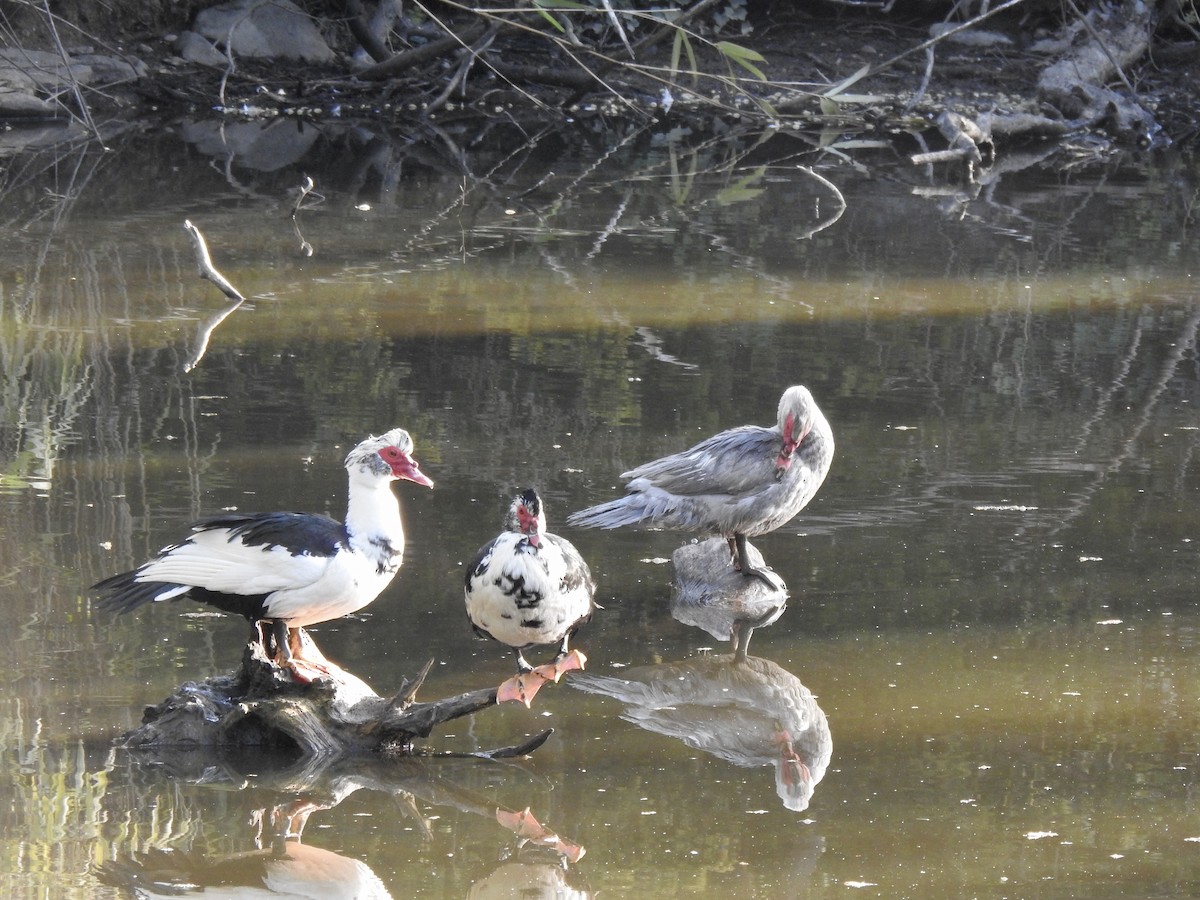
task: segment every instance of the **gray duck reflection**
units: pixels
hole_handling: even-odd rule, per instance
[[[827,719],[811,692],[796,676],[771,661],[747,654],[752,631],[776,621],[786,608],[787,585],[765,565],[761,553],[747,541],[745,548],[752,566],[767,577],[747,578],[729,566],[725,540],[714,538],[678,548],[672,558],[675,574],[671,611],[676,620],[700,628],[719,640],[731,640],[733,654],[698,657],[674,663],[639,667],[623,672],[620,677],[580,673],[572,684],[579,689],[612,697],[627,705],[622,717],[647,730],[677,738],[686,744],[743,767],[774,766],[777,793],[787,809],[805,811],[831,760],[832,740]]]
[[[678,662],[633,668],[615,676],[580,673],[571,682],[575,688],[614,698],[626,705],[622,717],[644,729],[678,739],[690,746],[742,767],[774,766],[776,791],[786,808],[799,812],[807,809],[815,788],[825,774],[832,755],[832,739],[827,719],[810,690],[797,677],[770,660],[737,653],[728,655],[704,655]]]
[[[516,897],[522,900],[586,900],[593,895],[589,890],[573,885],[569,880],[569,873],[565,868],[556,865],[519,860],[504,863],[482,878],[472,883],[467,897],[471,900],[511,900]]]

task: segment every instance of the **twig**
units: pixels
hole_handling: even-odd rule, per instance
[[[875,74],[892,66],[899,61],[915,53],[931,47],[953,35],[973,27],[977,24],[989,18],[1025,2],[1025,0],[1006,0],[1008,1],[971,19],[955,27],[945,31],[904,51],[877,65],[867,67],[860,78]]]
[[[391,57],[391,53],[382,41],[371,29],[366,20],[366,13],[360,0],[344,0],[344,6],[347,14],[346,18],[347,24],[353,36],[376,63],[383,63]]]
[[[184,227],[194,241],[197,263],[200,277],[209,280],[228,297],[233,300],[244,301],[245,297],[214,267],[203,234],[189,220],[185,220]]]
[[[1089,35],[1112,65],[1117,75],[1126,88],[1131,94],[1136,95],[1137,91],[1126,76],[1121,66],[1099,34],[1092,25],[1087,16],[1081,11],[1073,0],[1066,1],[1076,15]]]
[[[643,38],[635,44],[633,49],[640,52],[653,46],[672,34],[680,30],[684,24],[698,16],[722,0],[700,0],[700,2],[685,11],[673,21],[664,25],[652,33]]]
[[[415,700],[416,695],[426,679],[434,664],[435,660],[431,658],[425,665],[412,682],[405,680],[400,689],[388,702],[389,709],[402,709],[411,705]]]
[[[499,24],[492,23],[485,34],[476,42],[472,46],[466,47],[464,57],[454,75],[448,81],[442,92],[433,100],[429,103],[423,111],[423,115],[427,116],[439,109],[445,104],[453,93],[461,87],[464,93],[466,77],[471,68],[479,58],[479,54],[488,49],[494,40],[499,30]]]
[[[916,91],[908,103],[904,108],[903,113],[906,115],[910,113],[920,101],[927,90],[933,71],[935,59],[935,48],[931,46],[926,48],[926,65],[922,80]]]
[[[313,179],[309,176],[305,176],[304,180],[301,185],[295,202],[292,211],[291,216],[294,222],[298,214],[306,197],[314,191],[315,183]]]
[[[410,755],[425,757],[438,758],[465,758],[500,759],[516,758],[529,755],[541,746],[553,733],[553,729],[549,729],[531,737],[518,745],[490,750],[474,751],[436,751],[422,747],[413,747]]]
[[[299,242],[301,253],[306,257],[311,257],[314,252],[313,246],[304,236],[299,225],[298,214],[306,198],[314,192],[315,183],[311,177],[306,176],[300,187],[292,211],[291,216],[294,232]],[[321,194],[316,196],[321,199]]]
[[[198,331],[196,344],[183,367],[183,372],[189,372],[195,369],[206,353],[212,333],[224,320],[244,303],[245,297],[214,267],[203,234],[189,221],[185,220],[184,227],[193,239],[200,277],[209,280],[234,302],[207,321],[202,323]]]
[[[67,52],[60,38],[54,16],[49,8],[48,0],[43,0],[42,7],[46,17],[48,27],[56,49],[61,59],[67,78],[71,85],[73,94],[80,111],[80,116],[85,126],[103,146],[103,140],[93,119],[87,102],[83,95],[82,87],[76,77]]]
[[[461,32],[457,33],[448,30],[447,36],[432,41],[419,47],[393,55],[385,61],[357,72],[357,78],[368,80],[385,80],[405,70],[433,60],[458,47],[466,47],[485,31],[484,22],[476,21],[465,26]]]

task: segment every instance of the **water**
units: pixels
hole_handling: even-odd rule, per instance
[[[317,867],[370,896],[609,895],[1012,897],[1194,896],[1200,889],[1195,656],[1200,422],[1191,210],[1197,172],[1182,158],[1147,167],[1008,177],[978,196],[878,156],[841,166],[793,138],[669,141],[648,134],[488,135],[461,157],[442,145],[279,124],[298,149],[250,153],[249,135],[188,126],[117,142],[115,151],[24,157],[4,182],[0,594],[6,616],[0,823],[0,895],[115,898],[157,879],[190,885],[258,878],[284,896]],[[267,759],[184,753],[146,759],[113,748],[113,741],[178,684],[236,666],[246,625],[183,603],[115,619],[90,607],[84,588],[178,538],[188,519],[223,509],[343,512],[343,454],[362,434],[405,426],[436,489],[398,486],[411,542],[398,581],[361,615],[312,629],[322,649],[386,695],[433,657],[426,698],[493,685],[512,672],[504,648],[472,638],[462,610],[462,567],[497,528],[512,490],[536,484],[552,521],[590,560],[604,608],[577,640],[590,656],[587,677],[542,691],[534,710],[495,708],[435,733],[431,747],[467,751],[511,744],[549,727],[556,733],[526,761],[351,761],[325,771],[294,770]],[[670,557],[684,535],[565,530],[566,513],[614,495],[620,471],[737,423],[769,423],[783,386],[808,384],[836,430],[838,457],[816,501],[790,525],[755,542],[793,594],[780,621],[755,633],[745,671],[729,667],[724,643],[671,617]],[[203,229],[217,265],[251,300],[230,314],[214,286],[197,279],[184,218]],[[325,199],[292,219],[290,194],[308,173]],[[630,682],[688,693],[639,704]],[[798,166],[816,165],[846,196],[841,216],[831,192]],[[271,852],[287,817],[304,838]],[[786,719],[793,756],[774,730]]]

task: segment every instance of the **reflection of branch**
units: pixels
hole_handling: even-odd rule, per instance
[[[315,181],[309,176],[305,176],[304,180],[301,185],[291,214],[291,218],[296,236],[300,244],[301,253],[306,257],[311,257],[314,251],[313,246],[304,237],[299,226],[298,215],[307,197],[314,193]],[[314,195],[320,200],[325,199],[319,194]]]
[[[810,167],[800,167],[801,171],[805,172],[833,192],[838,204],[836,211],[830,218],[817,224],[798,236],[798,239],[809,239],[815,234],[829,227],[838,221],[845,212],[847,205],[841,192],[833,183]]]
[[[1187,321],[1179,337],[1172,345],[1172,349],[1163,363],[1158,376],[1148,395],[1140,404],[1140,414],[1131,433],[1127,437],[1117,453],[1110,458],[1104,468],[1098,470],[1093,480],[1072,498],[1067,511],[1049,534],[1053,537],[1061,532],[1087,509],[1095,495],[1107,481],[1109,477],[1119,471],[1126,461],[1135,455],[1136,443],[1150,424],[1151,415],[1182,361],[1190,356],[1197,344],[1197,335],[1200,330],[1200,311],[1196,311]],[[1113,389],[1124,381],[1129,368],[1122,366]],[[1110,400],[1111,390],[1101,400],[1101,410]],[[1131,351],[1135,350],[1140,341],[1140,332]],[[1085,428],[1091,428],[1094,419],[1086,424]]]
[[[203,234],[189,220],[185,220],[184,227],[193,239],[200,277],[209,280],[234,302],[216,315],[202,324],[199,328],[195,347],[183,367],[183,371],[190,372],[196,367],[206,352],[211,334],[223,321],[245,301],[245,297],[214,267]]]
[[[191,372],[199,363],[205,354],[213,331],[234,311],[240,307],[244,301],[237,300],[211,318],[200,324],[192,350],[182,367],[184,372]]]

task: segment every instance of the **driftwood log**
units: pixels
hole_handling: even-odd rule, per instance
[[[292,761],[325,760],[354,755],[456,755],[499,758],[524,756],[543,744],[553,731],[544,731],[517,745],[472,753],[439,753],[416,747],[414,742],[427,737],[441,724],[497,704],[495,686],[434,701],[418,702],[415,697],[433,661],[411,682],[406,679],[393,697],[381,697],[359,678],[326,660],[328,675],[307,683],[297,682],[268,658],[261,642],[248,642],[239,671],[181,685],[168,699],[146,709],[140,726],[121,737],[119,745],[132,750],[208,748],[270,752]],[[303,629],[299,629],[304,656],[320,660],[319,652]]]

